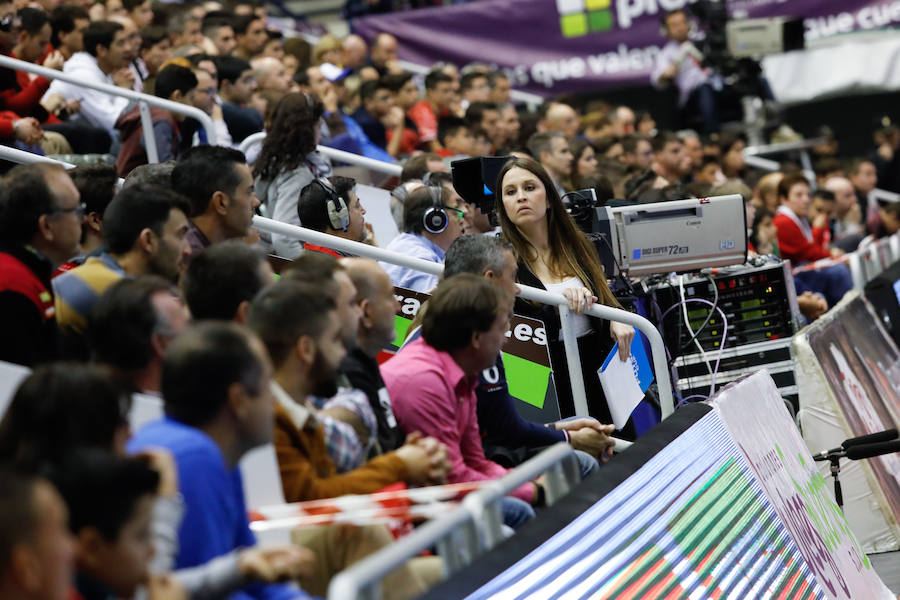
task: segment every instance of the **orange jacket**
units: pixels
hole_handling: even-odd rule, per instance
[[[335,497],[347,494],[366,494],[375,492],[390,484],[405,480],[408,474],[404,462],[393,452],[378,456],[357,469],[339,475],[327,451],[323,429],[320,425],[298,429],[288,412],[281,405],[276,405],[274,442],[286,502],[297,502]]]

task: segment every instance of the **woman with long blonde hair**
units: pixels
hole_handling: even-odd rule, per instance
[[[590,414],[604,423],[613,422],[596,373],[615,342],[619,342],[619,356],[623,361],[627,358],[634,333],[632,326],[586,316],[583,311],[594,302],[619,308],[620,304],[612,293],[593,245],[568,214],[549,176],[540,163],[530,158],[513,157],[499,171],[496,189],[499,197],[497,209],[503,236],[513,245],[519,258],[518,281],[523,284],[562,294],[568,300],[578,341],[584,383]],[[560,321],[555,307],[533,304],[519,299],[516,309],[517,313],[544,320],[560,408],[563,417],[575,415],[574,404],[560,329]]]

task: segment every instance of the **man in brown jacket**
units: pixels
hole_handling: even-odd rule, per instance
[[[326,448],[324,430],[308,397],[317,386],[336,375],[339,364],[346,354],[341,334],[342,327],[334,300],[315,286],[294,280],[283,279],[262,292],[251,304],[247,324],[262,339],[268,350],[275,369],[273,392],[276,400],[274,441],[285,497],[288,503],[334,497],[346,494],[369,494],[398,481],[416,485],[443,482],[449,468],[444,445],[414,432],[398,450],[379,456],[350,472],[338,474]],[[393,539],[384,525],[354,526],[334,525],[292,532],[294,541],[312,550],[317,556],[319,571],[314,581],[303,580],[304,589],[324,597],[330,577],[349,565],[391,543]],[[384,579],[382,586],[385,597],[397,600],[420,596],[440,575],[440,560],[429,557],[414,559]]]
[[[322,382],[334,378],[346,351],[341,339],[341,324],[333,300],[314,287],[297,281],[283,280],[263,292],[251,305],[248,324],[264,341],[275,366],[276,402],[275,446],[286,500],[292,502],[334,497],[345,494],[367,494],[399,481],[417,485],[442,482],[449,466],[446,462],[445,448],[434,440],[414,433],[407,438],[407,443],[395,451],[379,456],[353,471],[338,475],[326,448],[323,430],[307,397]]]

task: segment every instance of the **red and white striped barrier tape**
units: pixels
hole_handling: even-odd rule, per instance
[[[454,507],[463,496],[480,488],[483,482],[468,482],[463,483],[407,489],[402,483],[390,486],[383,491],[365,495],[348,495],[334,498],[262,507],[250,513],[251,529],[258,531],[340,523],[363,525],[395,520],[410,522],[430,519]]]

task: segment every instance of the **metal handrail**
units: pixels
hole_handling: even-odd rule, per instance
[[[70,83],[77,86],[101,92],[114,96],[123,97],[141,104],[158,107],[176,113],[192,117],[198,120],[206,131],[208,143],[214,146],[217,142],[216,132],[211,117],[200,109],[154,96],[107,84],[84,81],[59,71],[6,56],[0,54],[0,65],[10,69],[22,71],[38,75],[50,79],[56,79]],[[149,160],[151,156],[150,148],[155,148],[155,141],[152,130],[152,124],[148,129],[142,112],[142,123],[145,142]],[[145,117],[149,120],[149,111]]]
[[[480,489],[466,496],[462,504],[471,512],[476,523],[480,525],[478,532],[480,545],[485,550],[490,550],[504,539],[499,501],[519,487],[545,474],[545,488],[547,505],[552,505],[577,485],[581,478],[577,459],[571,446],[564,442],[560,442],[509,472],[502,478],[485,483]]]
[[[546,488],[548,504],[552,504],[577,484],[577,468],[574,454],[569,444],[559,443],[545,450],[499,479],[490,482],[477,491],[467,495],[462,504],[442,518],[431,521],[379,551],[369,556],[336,575],[329,584],[328,600],[350,600],[378,598],[377,590],[372,587],[374,583],[423,550],[437,545],[447,568],[444,577],[474,560],[476,555],[490,550],[501,538],[499,532],[499,504],[502,498],[523,484],[547,472]],[[440,542],[455,534],[463,534],[465,543],[455,547]],[[550,477],[552,470],[559,467],[564,460],[570,467],[564,478]],[[473,540],[473,526],[478,534]]]
[[[804,151],[827,142],[827,138],[823,137],[817,138],[805,139],[794,142],[790,142],[750,146],[746,146],[743,153],[753,155],[763,155],[784,153],[796,151]]]
[[[59,165],[67,169],[77,168],[74,164],[49,158],[48,157],[32,153],[8,146],[0,145],[0,158],[19,164],[54,164]]]
[[[319,144],[316,148],[317,151],[331,159],[340,161],[351,165],[358,166],[374,171],[397,177],[401,176],[402,168],[399,164],[391,163],[344,151]],[[259,132],[250,135],[242,141],[239,147],[240,151],[246,155],[247,151],[254,145],[262,143],[266,136],[266,132]]]
[[[11,147],[0,144],[0,159],[4,159],[17,164],[53,164],[58,165],[67,170],[77,168],[77,165],[24,151]],[[123,184],[124,179],[118,177],[117,184],[120,189]]]
[[[238,149],[246,155],[248,150],[253,146],[262,143],[266,136],[265,130],[260,132],[254,133],[247,136],[239,145]]]
[[[850,271],[853,288],[859,290],[863,290],[867,281],[867,277],[862,264],[862,260],[858,252],[853,252],[849,254],[849,260],[848,264]]]
[[[296,239],[352,254],[390,263],[439,276],[443,271],[443,265],[368,245],[259,216],[254,216],[253,225],[259,230]],[[592,304],[584,313],[591,316],[625,323],[633,326],[645,334],[650,342],[653,362],[657,380],[662,418],[666,418],[674,412],[674,405],[671,382],[665,357],[665,347],[660,333],[647,319],[627,311],[599,304]],[[582,415],[589,415],[583,384],[578,350],[573,330],[568,322],[568,302],[564,296],[520,284],[522,298],[559,307],[566,351],[576,413]]]
[[[756,168],[771,172],[778,171],[781,167],[780,163],[773,160],[764,158],[751,154],[744,153],[744,161],[746,165]]]
[[[399,177],[402,171],[402,167],[398,164],[390,163],[378,160],[322,145],[318,145],[316,150],[332,159],[386,174]]]
[[[875,240],[866,247],[847,254],[849,268],[854,289],[862,291],[866,284],[894,263],[900,260],[900,232],[887,238]],[[882,261],[881,252],[886,246],[889,256],[887,264]]]
[[[875,188],[869,194],[877,200],[882,200],[888,203],[900,201],[900,194],[879,188]]]

